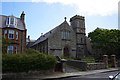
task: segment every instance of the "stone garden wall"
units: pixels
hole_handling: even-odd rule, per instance
[[[85,61],[73,60],[69,60],[65,63],[71,67],[75,68],[81,71],[86,71],[87,69],[87,63]]]
[[[106,67],[104,63],[89,63],[87,64],[88,66],[87,65],[88,70],[96,70],[101,69],[105,69]]]

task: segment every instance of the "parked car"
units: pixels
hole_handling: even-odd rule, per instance
[[[109,76],[109,80],[120,80],[120,72],[118,73],[114,76]]]

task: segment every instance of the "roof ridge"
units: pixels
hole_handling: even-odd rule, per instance
[[[69,25],[67,21],[66,20],[59,25],[47,32],[39,37],[32,46],[36,45],[36,44],[45,40],[50,36],[50,34],[54,32],[54,30],[55,32],[57,28],[63,24],[67,23]],[[42,37],[43,39],[41,39]],[[44,37],[45,38],[43,38],[43,37]]]

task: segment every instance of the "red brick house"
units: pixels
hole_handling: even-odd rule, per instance
[[[13,15],[9,16],[0,15],[0,27],[2,30],[2,36],[6,38],[8,40],[9,39],[10,40],[10,44],[7,48],[7,53],[9,54],[10,53],[15,54],[20,53],[24,53],[26,48],[26,31],[27,31],[24,20],[25,16],[24,11],[23,11],[20,17],[21,18],[18,18],[14,16]]]

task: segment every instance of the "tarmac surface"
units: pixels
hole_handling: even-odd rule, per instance
[[[112,72],[120,70],[117,68],[113,68],[103,69],[97,70],[85,71],[81,71],[68,67],[67,66],[65,71],[67,72],[62,73],[60,72],[56,72],[45,75],[30,75],[23,77],[25,78],[22,78],[18,77],[20,78],[16,77],[15,79],[14,78],[10,79],[12,78],[8,79],[9,78],[5,79],[1,79],[4,80],[58,80],[60,79],[67,80],[79,80],[77,79],[82,80],[98,80],[100,79],[95,79],[95,76],[101,76],[99,75],[103,76],[104,75],[109,76],[105,74],[107,73],[105,72]],[[84,79],[82,78],[87,77]],[[103,74],[98,74],[101,73]]]
[[[83,78],[88,75],[88,77],[91,75],[92,80],[94,78],[95,80],[99,80],[95,78],[95,76],[94,75],[96,75],[99,76],[99,73],[102,73],[103,75],[106,75],[108,77],[109,74],[108,75],[106,75],[106,72],[114,72],[113,74],[118,72],[114,72],[114,71],[118,71],[119,69],[118,68],[101,69],[101,70],[91,70],[91,71],[79,71],[79,72],[71,72],[71,73],[56,73],[51,75],[47,75],[47,76],[42,76],[41,79],[45,79],[45,80],[58,80],[58,79],[63,79],[64,80],[65,77],[65,80],[69,80],[70,79],[70,80],[74,80],[73,78],[76,78],[75,80],[77,80],[77,78],[80,80],[80,76],[81,76],[81,78]],[[86,80],[90,80],[91,79],[86,77]],[[83,79],[81,79],[81,80],[83,80]],[[69,79],[66,78],[69,78]],[[101,76],[100,76],[101,77]],[[103,77],[104,78],[104,77]],[[105,77],[106,78],[106,77]],[[84,79],[85,80],[85,79]],[[101,80],[101,79],[100,80]],[[104,79],[103,80],[104,80]]]
[[[60,80],[109,80],[109,76],[111,76],[112,74],[112,76],[116,75],[119,71],[107,71],[109,72],[105,72],[94,74],[86,75],[74,77],[67,78],[59,79]],[[57,80],[57,79],[56,78],[56,80]]]

